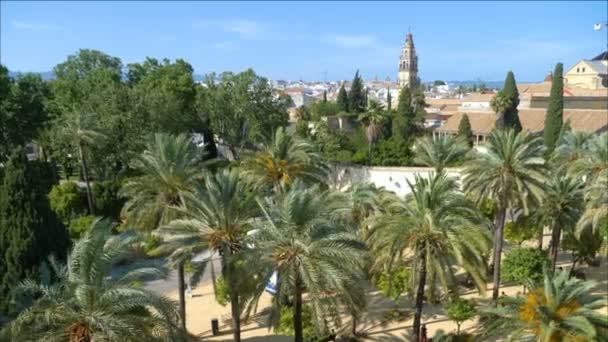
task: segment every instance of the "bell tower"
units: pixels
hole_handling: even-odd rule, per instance
[[[411,86],[415,85],[418,79],[418,64],[417,66],[418,59],[415,50],[412,33],[408,30],[403,47],[401,52],[399,64],[398,78],[400,87]]]

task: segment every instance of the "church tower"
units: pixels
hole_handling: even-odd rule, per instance
[[[416,84],[418,80],[418,59],[415,50],[412,33],[408,31],[406,35],[405,42],[402,49],[400,57],[398,77],[400,87],[408,86],[412,86]]]

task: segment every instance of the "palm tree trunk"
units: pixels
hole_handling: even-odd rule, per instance
[[[84,152],[82,143],[79,143],[78,146],[81,163],[83,174],[84,179],[86,186],[87,198],[89,210],[89,215],[94,215],[94,205],[92,193],[89,180],[88,171],[86,160],[84,156]]]
[[[353,310],[352,317],[352,325],[351,330],[352,336],[356,336],[357,334],[357,315]]]
[[[368,166],[371,166],[372,158],[372,143],[370,140],[368,143]]]
[[[553,229],[552,230],[552,234],[550,250],[551,256],[551,267],[552,271],[555,271],[557,259],[558,252],[561,236],[561,227],[558,225],[554,225]]]
[[[298,277],[296,279],[294,291],[294,304],[293,311],[294,333],[294,342],[303,342],[302,306],[302,291],[300,282]]]
[[[225,275],[229,283],[230,291],[231,311],[232,319],[233,341],[237,342],[241,342],[241,336],[240,334],[241,330],[240,313],[239,296],[237,287],[235,282],[236,278],[235,279],[236,275],[231,261],[228,261],[227,266],[228,271]]]
[[[211,252],[210,264],[210,268],[212,281],[212,285],[214,293],[215,295],[216,291],[216,277],[214,263],[213,256],[213,252]]]
[[[506,208],[500,209],[499,210],[498,224],[495,230],[494,239],[494,250],[493,257],[494,261],[493,268],[493,299],[496,306],[497,301],[499,294],[500,281],[501,261],[501,257],[503,245],[503,233],[506,215]]]
[[[182,328],[186,331],[186,314],[185,291],[185,285],[184,270],[184,266],[183,262],[178,265],[178,281],[179,303],[179,311],[181,318]]]
[[[413,326],[413,331],[414,341],[419,341],[420,334],[421,318],[423,304],[424,298],[424,292],[427,274],[425,255],[423,252],[420,259],[420,266],[418,283],[417,292],[415,300],[415,312]]]
[[[538,236],[538,249],[541,250],[543,249],[543,245],[544,231],[544,227],[541,227]]]

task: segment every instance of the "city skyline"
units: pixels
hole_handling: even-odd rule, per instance
[[[539,81],[560,61],[568,68],[580,59],[593,57],[606,49],[606,31],[594,32],[593,24],[606,21],[607,2],[539,2],[535,3],[505,2],[496,4],[468,3],[244,3],[138,3],[33,3],[1,2],[1,62],[13,71],[47,72],[81,48],[96,49],[120,58],[124,64],[141,61],[148,56],[156,58],[182,58],[191,63],[197,74],[253,68],[257,73],[275,79],[333,80],[350,79],[358,68],[365,79],[389,77],[396,82],[400,50],[408,28],[413,32],[419,61],[419,75],[422,80],[502,80],[508,70],[513,70],[519,81]]]

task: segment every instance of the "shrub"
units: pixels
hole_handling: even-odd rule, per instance
[[[71,219],[86,213],[87,209],[87,204],[85,192],[74,182],[66,182],[53,186],[48,195],[51,208],[65,224],[69,224]]]
[[[471,300],[460,299],[456,299],[446,305],[447,314],[449,318],[457,324],[457,334],[460,334],[460,327],[463,322],[472,318],[477,314],[475,306],[475,302]]]
[[[538,232],[539,228],[533,227],[520,223],[511,221],[506,223],[504,229],[504,236],[505,240],[515,244],[520,245],[525,241],[530,239],[534,237],[537,232]]]
[[[386,296],[395,300],[398,300],[400,296],[404,293],[409,290],[409,286],[411,275],[410,268],[404,267],[399,267],[389,273],[388,271],[383,272],[379,277],[376,285],[381,292]],[[388,287],[390,282],[390,288]]]
[[[155,252],[156,249],[163,243],[163,239],[159,236],[152,234],[146,234],[143,241],[143,248],[146,255],[150,257],[159,256]]]
[[[274,327],[274,333],[283,335],[292,336],[295,334],[293,324],[293,308],[289,306],[281,306],[280,318]],[[316,336],[316,332],[315,327],[313,320],[313,312],[312,308],[308,305],[304,304],[302,307],[302,318],[303,334],[304,338],[310,338]]]
[[[237,279],[236,277],[240,301],[244,303],[255,294],[256,288],[260,281],[256,278],[256,275],[251,272],[251,268],[247,268],[245,262],[241,261],[237,261],[235,266],[236,268]],[[227,282],[223,276],[219,276],[216,280],[215,294],[216,300],[220,305],[224,306],[230,302],[230,289]]]
[[[392,137],[382,140],[373,146],[372,161],[372,165],[391,166],[405,166],[411,164],[411,150],[409,144],[399,137],[392,136]]]
[[[543,277],[543,271],[550,263],[550,262],[545,252],[537,249],[529,248],[517,248],[508,252],[505,257],[502,266],[502,276],[505,281],[512,281],[521,284],[525,284],[528,279],[535,283],[542,281]]]
[[[80,216],[75,218],[70,221],[68,228],[70,237],[73,239],[78,239],[83,234],[88,231],[95,219],[95,217],[90,215]]]
[[[95,199],[96,214],[103,216],[110,217],[116,220],[118,220],[122,207],[126,199],[119,197],[119,191],[121,187],[120,181],[116,180],[109,180],[107,181],[103,181],[95,182],[93,186],[93,191]]]

